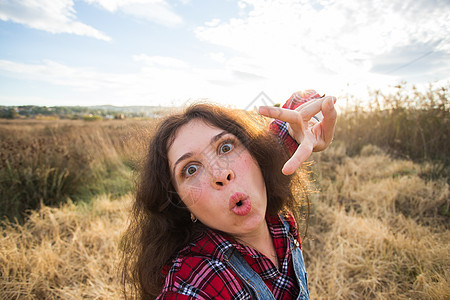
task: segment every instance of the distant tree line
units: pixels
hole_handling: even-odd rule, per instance
[[[160,114],[164,111],[164,108],[146,107],[148,108],[138,107],[133,108],[127,107],[115,107],[110,106],[100,107],[63,106],[54,106],[50,107],[44,106],[25,105],[23,106],[0,106],[0,118],[10,119],[21,118],[36,118],[41,116],[46,117],[51,117],[61,119],[82,119],[88,116],[99,118],[116,119],[153,117]],[[106,108],[111,107],[111,109]]]

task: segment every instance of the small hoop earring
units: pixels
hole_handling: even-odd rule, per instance
[[[192,223],[196,223],[198,220],[193,214],[192,212],[190,215],[190,216]]]

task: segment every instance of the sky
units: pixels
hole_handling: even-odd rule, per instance
[[[401,81],[421,87],[431,84],[444,85],[450,83],[450,0],[280,0],[276,1],[264,0],[0,0],[0,105],[80,106],[109,104],[118,106],[139,105],[176,106],[207,99],[213,102],[244,108],[249,106],[263,94],[273,103],[282,103],[296,90],[314,89],[321,94],[334,95],[339,99],[351,95],[362,98],[371,90],[387,91]]]

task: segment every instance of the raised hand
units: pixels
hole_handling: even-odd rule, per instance
[[[283,174],[288,175],[294,173],[297,168],[314,152],[321,151],[327,148],[331,143],[334,135],[337,113],[334,106],[337,98],[330,96],[325,97],[312,100],[300,106],[294,110],[268,106],[262,106],[258,109],[260,114],[268,117],[281,120],[286,122],[289,133],[297,142],[299,146],[290,159],[285,164],[282,170]],[[318,121],[313,117],[321,113],[324,119]]]

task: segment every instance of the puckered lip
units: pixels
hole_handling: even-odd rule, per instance
[[[241,192],[236,192],[230,196],[229,201],[229,209],[231,210],[241,201],[243,201],[249,198],[250,197],[246,194]]]

